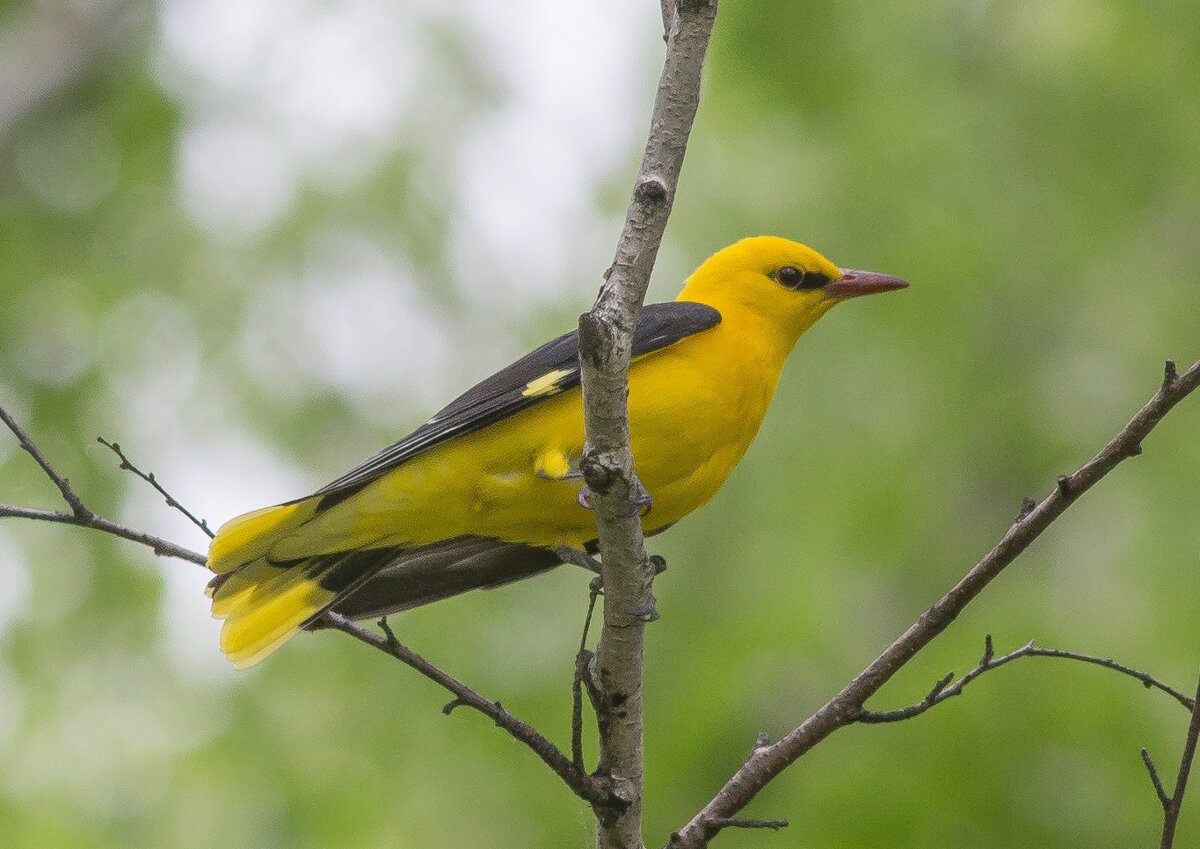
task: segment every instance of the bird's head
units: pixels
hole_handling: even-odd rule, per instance
[[[688,280],[677,300],[701,302],[714,307],[727,319],[763,324],[764,332],[777,331],[789,350],[796,339],[835,304],[853,297],[907,287],[906,281],[890,275],[839,268],[811,248],[783,238],[760,236],[744,239],[719,251],[703,263]]]

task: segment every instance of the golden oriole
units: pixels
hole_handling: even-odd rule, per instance
[[[494,587],[547,570],[563,562],[555,548],[594,550],[595,523],[580,494],[583,483],[578,471],[584,440],[576,332],[563,334],[470,389],[406,437],[308,497],[244,514],[224,524],[211,544],[207,566],[216,574],[208,586],[214,616],[223,620],[221,649],[240,669],[258,662],[299,630],[314,625],[329,608],[351,618],[377,617],[477,588]],[[647,534],[659,532],[709,501],[748,448],[773,396],[783,363],[801,334],[835,304],[848,298],[905,287],[905,280],[882,274],[840,269],[810,248],[781,238],[755,236],[713,254],[688,280],[675,302],[645,305],[634,335],[628,397],[632,443],[637,472],[654,504],[642,521]]]

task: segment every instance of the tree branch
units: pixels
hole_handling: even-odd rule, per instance
[[[847,685],[827,703],[775,744],[755,749],[744,766],[735,773],[713,799],[671,838],[670,849],[698,849],[705,846],[718,829],[715,823],[736,815],[770,780],[835,731],[860,719],[865,701],[878,691],[897,671],[954,621],[972,600],[1080,496],[1124,460],[1140,453],[1142,441],[1169,411],[1200,384],[1200,360],[1179,376],[1173,362],[1167,361],[1161,388],[1100,452],[1071,475],[1061,477],[1052,493],[1031,509],[1027,503],[999,542],[965,576]]]
[[[1173,846],[1176,828],[1197,746],[1200,741],[1200,682],[1198,682],[1197,691],[1193,704],[1191,720],[1186,738],[1174,791],[1171,797],[1164,802],[1164,821],[1160,849],[1169,849]],[[1160,799],[1165,795],[1147,753],[1143,749],[1143,757],[1155,783]]]
[[[383,634],[376,634],[335,611],[329,610],[322,615],[327,624],[395,658],[452,693],[455,698],[442,709],[448,715],[458,706],[469,707],[485,715],[511,736],[528,747],[561,778],[576,795],[592,804],[597,811],[621,810],[625,803],[615,796],[604,779],[591,776],[576,768],[571,759],[530,725],[509,712],[497,701],[490,701],[468,686],[431,663],[398,641],[384,617],[378,621]]]
[[[600,733],[598,773],[610,775],[616,792],[630,804],[622,816],[598,818],[596,845],[610,849],[640,849],[643,778],[642,729],[642,665],[644,624],[655,614],[650,589],[655,570],[644,550],[640,517],[645,495],[635,474],[629,436],[627,382],[632,336],[673,201],[691,127],[698,107],[702,67],[717,9],[717,0],[681,0],[663,12],[669,29],[665,62],[656,97],[646,148],[614,259],[593,310],[579,318],[581,376],[587,445],[582,467],[597,521],[605,596],[602,631],[595,660],[596,680],[601,690],[597,717]]]
[[[863,709],[857,718],[858,722],[873,724],[901,721],[916,717],[933,707],[960,694],[966,686],[985,672],[997,668],[1024,657],[1041,657],[1067,659],[1097,665],[1137,679],[1148,689],[1157,689],[1171,696],[1190,712],[1194,707],[1194,700],[1142,671],[1118,663],[1113,660],[1062,650],[1037,647],[1031,642],[1020,648],[999,657],[994,656],[992,638],[990,634],[985,638],[985,651],[983,657],[973,669],[952,684],[954,673],[950,673],[936,683],[934,687],[921,702],[899,709],[884,711],[874,711]]]

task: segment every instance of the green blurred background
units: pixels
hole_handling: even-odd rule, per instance
[[[699,260],[740,236],[769,232],[804,240],[841,264],[907,276],[911,290],[842,307],[800,342],[757,443],[711,506],[651,544],[671,565],[655,585],[662,615],[647,637],[647,843],[658,846],[718,789],[762,730],[777,738],[839,688],[996,541],[1021,504],[1093,454],[1156,389],[1164,359],[1200,357],[1200,41],[1193,7],[1096,1],[801,3],[725,3],[713,38],[702,106],[650,299],[667,300]],[[95,437],[114,439],[209,523],[312,490],[388,443],[492,369],[573,324],[592,299],[615,242],[645,132],[662,50],[657,2],[598,4],[223,0],[43,2],[0,5],[0,402],[20,418],[95,510],[200,549],[206,540],[116,465]],[[0,838],[11,847],[589,846],[592,816],[536,759],[475,714],[441,715],[444,692],[341,634],[301,636],[253,672],[235,673],[218,653],[200,568],[79,530],[6,520],[0,527]],[[1033,659],[988,675],[959,698],[911,723],[843,730],[773,783],[746,815],[790,818],[786,834],[725,833],[720,846],[960,847],[1157,845],[1160,813],[1137,751],[1145,745],[1173,777],[1187,718],[1177,704],[1111,672]],[[974,665],[990,632],[1002,652],[1028,641],[1120,658],[1191,692],[1200,660],[1200,399],[1191,398],[1148,439],[1145,454],[1102,482],[874,701],[878,709],[918,701],[938,676]],[[567,745],[573,653],[585,606],[586,577],[568,569],[496,592],[476,593],[393,618],[400,638]],[[58,508],[55,491],[10,438],[0,438],[0,502]],[[1200,843],[1200,794],[1192,793],[1176,845]]]

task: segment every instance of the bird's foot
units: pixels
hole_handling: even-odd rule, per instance
[[[647,516],[653,507],[653,498],[635,476],[635,490],[630,500],[632,507],[631,511],[623,516],[627,518],[634,515]],[[577,496],[577,503],[585,509],[591,510],[595,508],[591,500],[591,491],[586,483],[580,487]]]
[[[634,492],[631,496],[630,500],[633,510],[627,515],[639,515],[643,517],[649,514],[653,506],[653,498],[641,483],[640,479],[634,476]]]
[[[657,621],[660,617],[656,607],[656,598],[653,593],[649,593],[646,604],[639,608],[629,611],[630,615],[645,623]]]

